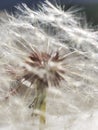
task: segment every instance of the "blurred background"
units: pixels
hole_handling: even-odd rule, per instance
[[[61,5],[62,6],[66,5],[65,6],[65,10],[71,7],[82,8],[82,10],[80,11],[85,12],[87,19],[87,21],[94,24],[94,25],[98,25],[98,0],[48,0],[54,4],[57,3]],[[33,7],[34,9],[38,9],[38,4],[39,4],[45,1],[46,0],[0,0],[0,9],[1,11],[6,9],[6,10],[10,12],[14,12],[15,11],[15,7],[13,7],[19,4],[24,3],[25,3],[31,8]]]

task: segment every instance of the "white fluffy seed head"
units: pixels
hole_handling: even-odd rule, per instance
[[[0,118],[4,117],[4,122],[0,121],[3,129],[3,125],[11,125],[10,129],[20,130],[29,129],[33,128],[37,130],[38,123],[35,124],[31,123],[33,119],[30,115],[32,112],[28,108],[29,102],[30,104],[35,95],[34,85],[37,83],[33,81],[40,80],[49,88],[49,92],[47,98],[47,113],[46,111],[47,119],[47,123],[46,130],[50,129],[54,130],[59,128],[63,130],[62,126],[66,129],[71,130],[73,126],[77,126],[75,130],[80,127],[76,125],[78,119],[83,121],[81,114],[83,113],[88,116],[84,118],[87,119],[93,119],[93,111],[96,111],[98,104],[98,78],[97,80],[98,72],[98,42],[97,31],[90,29],[86,26],[81,25],[81,22],[73,12],[67,11],[65,12],[59,8],[54,6],[48,2],[44,3],[39,11],[35,11],[30,9],[25,5],[23,5],[23,8],[19,7],[18,8],[22,14],[17,14],[16,16],[12,16],[8,14],[4,14],[4,15],[0,20],[0,73],[0,107],[1,109],[0,114]],[[59,125],[57,128],[54,121],[54,118],[56,122],[58,114],[61,117],[58,119]],[[14,92],[18,85],[22,86],[18,92]],[[8,98],[10,94],[10,98],[6,101],[3,99]],[[26,128],[23,122],[26,122],[27,126]],[[91,130],[97,129],[93,126]],[[81,130],[86,130],[86,126]],[[87,115],[92,115],[92,118],[89,116]],[[14,96],[13,93],[17,93]],[[51,119],[53,119],[51,123]]]

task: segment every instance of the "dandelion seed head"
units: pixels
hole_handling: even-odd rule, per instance
[[[59,56],[58,52],[57,52],[53,54],[49,54],[36,51],[37,52],[32,53],[29,57],[30,58],[26,61],[26,65],[27,64],[29,65],[31,69],[29,69],[29,71],[31,70],[31,75],[28,79],[31,77],[33,77],[37,76],[36,77],[35,79],[39,79],[43,81],[44,82],[49,85],[48,83],[48,79],[51,83],[53,80],[53,84],[56,79],[57,84],[59,85],[60,80],[63,79],[59,73],[64,73],[63,67],[60,65],[60,62],[64,59],[60,59]],[[38,74],[36,71],[34,73],[35,68],[37,70],[39,70]],[[34,79],[32,79],[34,78],[30,79],[34,81]],[[32,75],[36,75],[34,76]]]
[[[54,130],[59,128],[55,126],[53,127],[54,122],[49,120],[53,119],[58,120],[60,128],[64,125],[64,128],[70,130],[74,127],[79,129],[80,124],[78,123],[85,120],[88,122],[88,116],[84,116],[85,119],[81,119],[83,116],[80,115],[90,115],[94,112],[96,113],[96,109],[98,108],[98,78],[97,80],[98,72],[98,53],[98,44],[97,31],[91,29],[86,25],[83,26],[81,22],[73,12],[69,10],[64,12],[58,7],[53,6],[53,5],[47,1],[45,5],[44,3],[39,11],[35,11],[30,9],[25,5],[21,6],[24,8],[18,7],[19,11],[20,9],[21,14],[16,13],[16,16],[12,16],[8,14],[4,14],[4,17],[0,18],[0,82],[0,106],[1,110],[0,115],[1,119],[4,118],[5,122],[11,125],[11,129],[16,126],[15,130],[30,129],[37,129],[38,124],[32,124],[33,117],[31,116],[33,110],[28,108],[28,107],[34,98],[36,94],[35,88],[37,83],[39,84],[41,90],[46,87],[48,91],[47,100],[47,109],[46,113],[47,119],[47,130],[50,129]],[[25,126],[23,122],[27,122],[26,123],[28,127]],[[91,119],[96,119],[93,115]],[[4,123],[0,119],[0,123],[3,124]],[[93,127],[91,130],[95,130]],[[3,100],[6,98],[8,100]],[[77,121],[79,126],[77,126]],[[9,119],[9,122],[6,120]],[[93,124],[93,121],[90,122]],[[58,115],[60,118],[58,119]]]
[[[97,33],[89,29],[83,28],[77,23],[76,16],[69,12],[65,12],[49,3],[47,5],[43,5],[42,9],[38,12],[33,11],[23,4],[24,9],[19,8],[21,15],[14,16],[6,15],[3,23],[1,23],[1,30],[0,35],[2,36],[0,39],[0,48],[1,53],[0,55],[1,59],[0,64],[1,68],[6,76],[6,83],[9,87],[12,82],[19,82],[28,88],[33,88],[37,80],[45,83],[47,87],[57,86],[64,91],[69,94],[69,93],[77,97],[78,95],[81,99],[85,97],[85,101],[88,102],[86,97],[90,98],[90,97],[94,98],[95,92],[97,89],[97,78],[95,78],[98,72],[97,68],[97,58],[96,60],[97,52]],[[50,14],[53,17],[51,22]],[[6,36],[4,39],[3,37],[6,32]],[[2,81],[4,82],[4,77]],[[88,89],[90,91],[88,94]],[[43,18],[48,17],[45,19]]]

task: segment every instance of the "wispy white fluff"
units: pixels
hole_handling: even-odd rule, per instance
[[[98,106],[98,47],[98,33],[94,29],[90,29],[86,25],[82,25],[80,18],[71,11],[63,11],[60,7],[56,7],[47,1],[42,6],[39,11],[30,10],[24,3],[23,6],[18,8],[21,14],[17,14],[13,16],[6,14],[0,18],[0,129],[2,130],[6,129],[13,130],[30,130],[32,129],[37,130],[39,123],[36,117],[31,116],[33,110],[28,108],[29,103],[31,103],[35,95],[33,85],[31,88],[27,87],[22,89],[19,93],[12,95],[8,90],[12,88],[14,89],[17,85],[16,81],[14,76],[22,75],[23,71],[23,67],[26,67],[30,72],[31,70],[42,78],[45,72],[48,70],[38,70],[26,65],[25,60],[27,60],[30,53],[36,48],[40,52],[52,53],[58,51],[59,51],[61,56],[66,57],[62,63],[54,65],[60,68],[64,67],[63,69],[66,73],[61,75],[64,79],[64,81],[61,81],[60,85],[56,87],[51,85],[48,91],[47,104],[47,111],[46,115],[47,119],[46,130],[88,130],[97,130],[98,126],[96,122],[98,119],[98,114],[97,110]],[[24,85],[29,86],[28,80]],[[25,88],[29,93],[25,93]],[[48,64],[48,67],[54,64]],[[9,71],[13,72],[12,76]],[[8,100],[5,96],[9,96]]]

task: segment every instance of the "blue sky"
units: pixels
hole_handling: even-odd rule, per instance
[[[36,3],[44,1],[45,0],[0,0],[0,9],[6,9],[10,8],[14,6],[18,3],[24,2],[28,4],[29,5],[35,5]],[[64,4],[66,3],[69,4],[73,3],[78,4],[78,3],[81,4],[87,4],[98,3],[98,0],[49,0],[52,1],[60,1],[59,4],[60,2]]]

